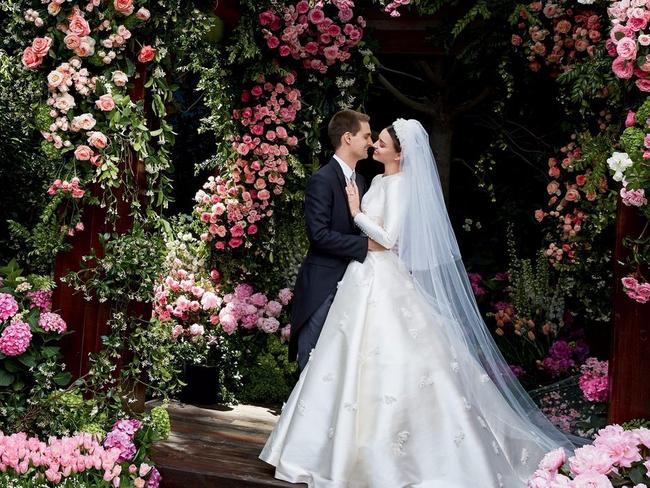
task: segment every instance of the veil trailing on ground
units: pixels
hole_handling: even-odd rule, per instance
[[[516,378],[498,348],[480,314],[448,215],[435,161],[430,147],[428,134],[417,120],[398,119],[393,125],[401,146],[402,193],[407,202],[404,220],[398,242],[398,254],[433,310],[443,318],[443,328],[451,346],[452,357],[459,359],[459,363],[450,366],[461,376],[469,404],[483,412],[489,412],[490,408],[481,392],[481,380],[474,377],[477,369],[463,366],[463,360],[476,360],[521,420],[526,432],[521,432],[521,436],[532,436],[538,444],[548,449],[563,447],[572,452],[574,447],[569,438],[555,427],[538,408]],[[499,418],[492,418],[496,428],[510,429],[505,423],[499,427]],[[579,445],[579,437],[572,440]]]

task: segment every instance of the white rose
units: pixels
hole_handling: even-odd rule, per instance
[[[128,81],[128,76],[123,72],[118,70],[112,73],[112,80],[115,85],[120,87],[125,86]]]
[[[74,98],[68,92],[57,97],[54,104],[55,107],[64,113],[68,111],[68,110],[76,105]]]
[[[57,87],[63,82],[64,78],[63,74],[60,72],[56,70],[54,70],[48,74],[48,85],[53,88]]]

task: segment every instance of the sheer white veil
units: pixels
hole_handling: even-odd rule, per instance
[[[426,298],[434,313],[443,319],[443,328],[450,345],[452,357],[459,362],[451,367],[461,376],[467,401],[476,411],[480,411],[492,429],[503,429],[523,440],[533,438],[537,444],[549,450],[564,446],[571,453],[574,447],[569,438],[555,427],[538,408],[516,378],[498,348],[480,314],[448,215],[435,161],[430,147],[428,134],[418,120],[397,119],[393,124],[401,149],[402,193],[406,202],[406,210],[398,242],[398,255],[414,279],[416,286]],[[481,389],[490,379],[521,421],[518,427],[512,424],[512,418],[500,417],[502,410],[492,408]],[[485,373],[479,378],[475,377],[482,367]],[[574,444],[581,444],[580,439],[572,437]]]

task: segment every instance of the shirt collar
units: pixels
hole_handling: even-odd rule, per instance
[[[346,179],[346,181],[350,179],[354,170],[344,162],[341,158],[336,155],[333,155],[333,158],[338,162],[341,167],[343,172]]]

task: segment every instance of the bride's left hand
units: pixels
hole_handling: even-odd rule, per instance
[[[360,211],[360,200],[358,188],[355,182],[349,182],[346,187],[346,190],[350,209],[353,219]]]

